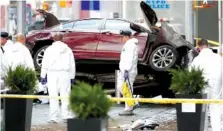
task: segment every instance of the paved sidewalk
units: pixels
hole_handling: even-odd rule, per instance
[[[135,115],[133,116],[119,116],[118,113],[124,109],[124,105],[117,105],[119,106],[112,107],[110,113],[109,111],[109,116],[115,120],[116,122],[117,123],[121,125],[128,124],[129,124],[133,121],[137,120],[138,119],[144,119],[146,118],[151,120],[156,121],[160,123],[175,119],[176,117],[175,109],[172,107],[167,107],[154,105],[148,106],[144,105],[140,107],[142,108],[138,108],[134,111]],[[49,105],[35,105],[33,109],[32,124],[33,126],[46,125],[47,123],[49,111]]]
[[[138,119],[147,119],[155,122],[159,124],[165,123],[176,119],[176,111],[174,107],[157,105],[149,104],[151,105],[143,105],[139,108],[134,111],[135,115],[133,116],[119,116],[118,113],[124,109],[124,105],[119,105],[112,107],[110,113],[109,111],[109,116],[116,121],[114,122],[116,123],[120,126],[124,126],[127,125],[132,124],[132,122]],[[33,107],[32,123],[32,127],[35,128],[40,126],[44,126],[49,124],[47,122],[48,118],[49,110],[49,105],[42,105],[38,104]],[[58,125],[62,126],[66,126],[66,124],[65,123],[61,123]],[[209,123],[209,127],[208,131],[211,131],[210,126],[210,121]],[[114,128],[115,128],[116,124],[114,124]],[[1,117],[3,114],[2,113],[1,111]],[[113,128],[113,127],[109,127],[112,128]]]

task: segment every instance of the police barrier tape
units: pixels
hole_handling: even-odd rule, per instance
[[[184,103],[188,103],[205,104],[223,104],[223,100],[219,99],[176,99],[164,98],[160,99],[148,98],[118,98],[110,97],[111,101],[116,102],[118,101],[123,102],[130,100],[133,100],[142,103],[152,103],[169,104]],[[34,99],[42,98],[55,99],[68,99],[68,97],[64,97],[56,96],[56,97],[40,95],[22,95],[6,94],[2,94],[1,93],[0,98],[17,98]]]

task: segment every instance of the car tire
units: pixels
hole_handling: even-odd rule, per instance
[[[43,57],[44,53],[45,50],[47,50],[45,49],[49,47],[49,45],[45,46],[44,46],[40,48],[35,52],[34,57],[34,64],[37,69],[40,69],[41,67]]]
[[[175,48],[169,45],[162,45],[164,46],[160,46],[154,49],[151,54],[149,60],[149,64],[151,68],[155,71],[166,71],[172,67],[174,66],[177,61],[178,57],[178,53]],[[164,56],[166,57],[161,57]]]

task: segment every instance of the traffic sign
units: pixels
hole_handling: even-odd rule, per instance
[[[198,0],[194,0],[193,3],[193,8],[196,9],[210,8],[216,6],[217,5],[217,1],[213,1],[205,0],[202,1]]]
[[[156,9],[169,9],[170,8],[170,4],[167,3],[166,0],[146,0],[146,2],[151,8]]]

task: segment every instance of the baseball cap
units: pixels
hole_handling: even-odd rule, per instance
[[[125,36],[131,36],[132,35],[131,31],[125,30],[121,30],[120,33],[120,35]]]
[[[9,36],[10,35],[6,32],[1,32],[0,34],[2,38],[8,38]]]

